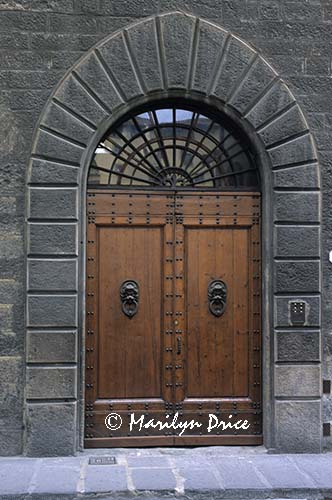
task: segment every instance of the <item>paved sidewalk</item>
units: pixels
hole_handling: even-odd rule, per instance
[[[88,450],[76,457],[60,458],[0,458],[0,498],[28,499],[33,498],[51,499],[64,498],[96,498],[93,494],[98,494],[97,498],[131,498],[136,495],[153,500],[163,497],[172,498],[176,496],[197,499],[244,498],[313,498],[317,499],[332,498],[332,453],[321,455],[268,455],[263,448],[217,447],[186,449],[132,449]],[[116,457],[115,465],[94,465],[89,462],[91,457],[98,460],[102,457]]]

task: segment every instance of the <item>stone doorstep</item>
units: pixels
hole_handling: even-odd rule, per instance
[[[87,498],[97,495],[99,499],[111,494],[111,498],[131,498],[137,494],[142,499],[157,500],[157,498],[184,498],[188,495],[193,499],[267,499],[271,498],[306,499],[318,500],[332,497],[332,453],[320,455],[271,455],[266,453],[263,448],[257,448],[253,451],[235,447],[215,448],[210,447],[197,449],[132,449],[96,450],[86,451],[75,457],[41,458],[28,458],[22,457],[0,458],[0,500],[15,499]],[[116,456],[116,465],[89,464],[89,457],[98,457]]]
[[[80,500],[84,499],[89,500],[171,500],[254,500],[331,500],[321,495],[313,494],[312,496],[306,495],[300,497],[290,496],[277,497],[266,496],[259,497],[252,491],[251,496],[245,497],[241,495],[224,496],[224,493],[212,492],[187,493],[185,496],[181,495],[169,493],[151,492],[138,493],[138,496],[132,493],[112,493],[79,495],[73,494],[31,494],[9,495],[0,496],[0,500]]]

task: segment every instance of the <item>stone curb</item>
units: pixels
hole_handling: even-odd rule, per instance
[[[153,455],[151,450],[138,451],[130,450],[108,450],[103,453],[86,452],[76,457],[48,458],[26,458],[18,457],[0,460],[0,500],[13,499],[55,499],[106,498],[119,499],[134,498],[154,500],[165,498],[192,499],[238,499],[256,500],[277,499],[305,499],[320,500],[332,498],[332,454],[316,455],[271,455],[258,450],[254,453],[241,453],[241,449],[222,454],[209,449],[198,452],[194,450],[180,450],[165,452],[155,449]],[[104,465],[100,464],[102,458],[115,457],[117,463]]]
[[[271,490],[237,490],[214,490],[204,491],[188,490],[183,494],[179,495],[172,490],[165,490],[162,492],[154,490],[145,491],[88,493],[86,494],[59,494],[49,493],[13,495],[0,495],[0,500],[78,500],[82,499],[109,500],[130,500],[134,499],[141,500],[237,500],[328,500],[332,494],[332,487],[325,489],[315,489],[307,490],[303,489]]]

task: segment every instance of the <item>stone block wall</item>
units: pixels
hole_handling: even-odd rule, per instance
[[[313,167],[274,171],[275,188],[281,187],[274,204],[275,219],[285,221],[285,206],[291,218],[286,227],[280,226],[275,234],[276,257],[280,258],[275,277],[275,302],[276,350],[280,363],[275,372],[277,393],[284,397],[288,390],[287,381],[302,378],[301,366],[288,368],[287,363],[296,363],[297,345],[305,346],[305,358],[314,366],[305,373],[306,381],[303,397],[319,395],[318,379],[332,380],[332,265],[327,258],[332,245],[332,87],[331,83],[332,25],[332,10],[330,1],[308,0],[125,0],[0,0],[0,337],[0,455],[24,453],[27,434],[36,432],[30,423],[39,420],[45,429],[62,414],[64,438],[59,443],[49,442],[53,454],[67,453],[74,448],[72,428],[74,409],[71,399],[76,396],[77,382],[72,366],[78,359],[76,331],[77,323],[77,304],[71,295],[38,295],[46,276],[52,291],[77,291],[77,274],[72,261],[65,256],[77,254],[76,224],[50,226],[37,222],[31,226],[29,239],[24,234],[26,172],[38,119],[51,93],[70,67],[91,47],[106,36],[138,19],[176,9],[194,14],[217,23],[254,46],[277,71],[291,90],[305,115],[315,139],[319,156],[323,195],[321,208],[316,192],[296,194],[291,190],[317,186],[317,173]],[[69,187],[61,191],[47,192],[47,199],[39,189],[31,193],[29,213],[32,217],[41,206],[49,219],[71,217],[78,208],[75,190]],[[288,295],[300,290],[311,307],[305,331],[284,331],[288,324]],[[43,257],[56,253],[59,242],[64,255],[58,262],[34,259],[27,287],[36,294],[30,297],[25,317],[25,241],[37,246]],[[277,425],[282,426],[300,411],[307,412],[307,421],[313,416],[315,421],[320,409],[316,402],[301,409],[301,401],[288,405],[281,401],[277,405]],[[154,50],[142,40],[136,39],[142,48],[140,64],[145,65],[145,73],[150,75],[148,91],[158,87]],[[71,135],[78,143],[90,135],[89,124],[100,120],[95,107],[86,102],[86,127],[78,122],[76,130],[71,119]],[[39,140],[40,153],[51,145],[47,127],[64,129],[65,125],[55,106],[43,122],[45,141]],[[263,139],[267,145],[290,124],[293,131],[301,121],[295,108],[291,108],[284,123],[276,123],[281,130],[268,129]],[[65,405],[57,403],[58,393],[50,394],[53,412],[44,413],[43,398],[49,377],[57,381],[56,388],[63,387],[62,400],[69,399]],[[77,169],[63,168],[57,164],[54,168],[54,183],[77,184]],[[184,78],[176,58],[177,52],[165,39],[173,63],[169,68],[168,78],[174,85],[181,84]],[[48,181],[53,167],[35,159],[32,182]],[[318,276],[319,266],[319,249],[316,224],[320,208],[324,217],[321,236],[322,274],[321,314]],[[332,396],[327,390],[323,397],[323,422],[332,424]],[[28,440],[34,444],[30,454],[44,453],[47,431]],[[38,325],[38,331],[30,331],[27,339],[29,363],[34,363],[34,368],[25,373],[25,320],[30,326]],[[100,67],[98,61],[90,60],[91,66],[75,76],[86,81],[95,76]],[[209,58],[215,57],[212,39],[209,53],[196,54],[198,66],[209,68]],[[42,398],[29,408],[26,429],[23,414],[23,398],[38,397],[39,390]],[[58,324],[59,331],[52,331],[42,349],[39,341],[51,323]],[[282,260],[290,246],[294,257],[291,270]],[[80,155],[80,145],[67,144],[74,162]],[[120,46],[108,59],[106,64],[111,65],[122,55]],[[263,72],[257,67],[256,88],[265,85]],[[226,92],[230,82],[221,78],[217,92]],[[320,359],[321,348],[323,353],[322,375],[313,364]],[[54,356],[61,367],[43,368]],[[312,434],[314,442],[323,429],[302,429]],[[53,207],[62,206],[58,196],[64,196],[63,212],[54,214]],[[112,108],[119,96],[110,93],[107,98]],[[300,229],[289,229],[293,222],[307,221]],[[291,154],[294,162],[301,146],[282,154]],[[332,448],[332,438],[324,436],[324,448]],[[280,151],[276,148],[274,154],[275,165],[280,161]],[[199,81],[194,80],[192,88],[204,86],[201,76]],[[68,84],[68,95],[76,95],[73,91],[74,82]],[[67,273],[59,275],[57,265],[65,266]],[[262,112],[256,117],[253,109],[251,123],[262,118]],[[322,347],[317,329],[322,324]],[[251,88],[240,92],[244,100]],[[58,146],[52,135],[55,151]],[[280,94],[275,106],[280,106]],[[67,158],[69,150],[62,153]]]

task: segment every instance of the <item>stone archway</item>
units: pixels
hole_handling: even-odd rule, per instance
[[[27,184],[27,321],[26,453],[33,455],[72,454],[81,444],[80,422],[82,413],[81,356],[84,348],[82,341],[84,278],[82,274],[84,259],[84,212],[85,186],[89,157],[98,141],[113,120],[138,102],[178,93],[212,101],[236,117],[261,145],[261,171],[265,188],[265,233],[266,265],[263,304],[265,310],[264,329],[265,344],[264,391],[267,418],[265,422],[266,446],[284,451],[319,451],[321,423],[319,330],[308,330],[292,325],[289,315],[290,300],[305,302],[307,312],[303,326],[310,326],[310,308],[316,308],[320,286],[319,237],[319,178],[316,149],[306,121],[291,92],[260,54],[237,37],[213,24],[187,14],[174,12],[144,20],[107,38],[92,49],[67,73],[48,101],[40,118],[29,165]]]

